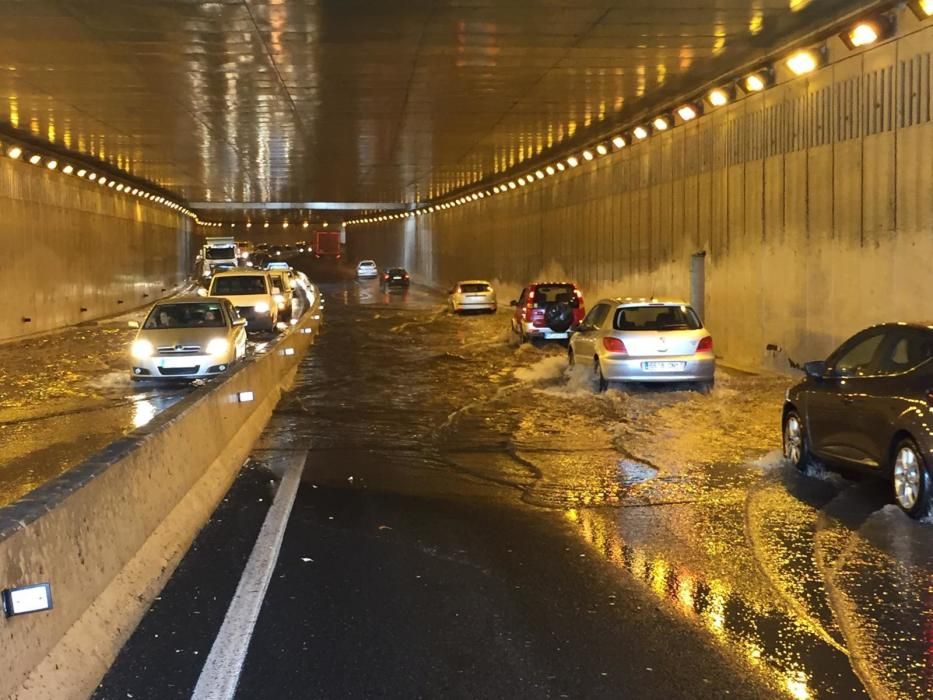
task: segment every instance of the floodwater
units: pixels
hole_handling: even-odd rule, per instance
[[[510,346],[507,307],[495,315],[453,317],[445,311],[442,297],[419,288],[385,294],[375,282],[348,281],[324,286],[328,312],[327,334],[305,362],[295,390],[284,398],[270,428],[277,443],[302,445],[353,462],[352,452],[384,467],[367,475],[374,485],[400,463],[419,476],[402,487],[416,492],[443,474],[456,474],[464,483],[496,488],[517,508],[543,512],[557,530],[573,532],[593,559],[638,582],[665,614],[695,628],[711,650],[778,696],[805,698],[841,697],[930,698],[933,673],[933,524],[909,520],[892,503],[885,482],[841,476],[816,466],[801,475],[780,457],[780,408],[789,380],[720,370],[711,396],[672,387],[595,392],[586,369],[568,370],[564,346]]]
[[[159,413],[181,400],[203,381],[194,382],[180,381],[155,385],[151,383],[131,381],[128,350],[136,332],[127,322],[144,320],[148,308],[114,319],[68,328],[58,332],[0,345],[0,507],[19,499],[61,473],[81,462],[119,438],[148,423]],[[252,356],[267,338],[259,335],[248,343],[248,355]],[[307,299],[296,294],[296,313],[304,313]]]

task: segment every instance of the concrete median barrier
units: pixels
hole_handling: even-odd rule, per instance
[[[47,581],[51,584],[53,610],[0,619],[0,646],[5,652],[0,663],[0,698],[85,698],[93,689],[232,482],[317,333],[319,309],[314,308],[295,328],[267,346],[263,354],[235,369],[225,380],[206,385],[147,424],[18,502],[0,510],[0,589]]]

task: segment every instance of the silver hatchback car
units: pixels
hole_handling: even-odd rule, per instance
[[[714,382],[715,362],[712,338],[693,309],[681,300],[646,298],[601,299],[589,312],[572,336],[568,353],[570,363],[591,363],[600,391],[605,391],[611,382],[695,382],[705,394],[711,390]]]

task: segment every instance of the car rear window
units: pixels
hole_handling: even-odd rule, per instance
[[[193,303],[161,304],[153,308],[144,324],[144,329],[167,329],[209,327],[225,327],[226,323],[219,304],[211,302]]]
[[[645,305],[643,306],[628,306],[620,308],[616,311],[613,323],[613,329],[627,331],[650,331],[697,330],[703,326],[693,309],[684,305]]]
[[[236,255],[235,247],[231,246],[229,247],[207,247],[206,254],[207,259],[234,259]]]
[[[406,274],[405,270],[401,268],[393,268],[389,270],[388,269],[388,274],[393,275],[397,275],[401,276]]]
[[[376,266],[374,261],[363,261],[359,263],[359,267],[374,267]]]
[[[568,303],[574,307],[578,306],[579,302],[574,292],[574,285],[538,285],[534,291],[534,308],[544,308],[550,303]]]
[[[232,296],[237,295],[242,295],[263,294],[267,293],[265,278],[260,276],[232,276],[228,277],[221,277],[215,278],[210,293],[214,295]]]
[[[490,285],[483,283],[469,283],[467,284],[461,284],[460,287],[461,293],[479,293],[486,292],[490,291]]]

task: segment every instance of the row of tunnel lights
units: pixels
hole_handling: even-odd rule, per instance
[[[95,171],[88,167],[61,161],[56,157],[28,151],[18,144],[9,144],[3,152],[7,157],[69,176],[74,176],[95,183],[99,186],[110,188],[116,192],[146,200],[153,204],[160,205],[176,211],[197,221],[197,217],[195,213],[183,205],[164,196],[147,191],[143,188],[133,184],[121,182],[116,179]]]
[[[346,225],[376,223],[409,218],[455,207],[492,196],[509,192],[577,166],[583,161],[590,161],[614,151],[618,151],[630,144],[646,140],[652,135],[666,131],[679,123],[689,122],[703,114],[707,107],[714,109],[725,106],[736,99],[736,81],[713,88],[699,98],[682,104],[671,111],[666,111],[646,122],[582,150],[579,155],[573,155],[491,188],[474,192],[449,201],[404,212],[371,216],[347,221]],[[850,50],[868,47],[893,34],[895,24],[888,15],[860,21],[839,35],[843,42]],[[799,49],[789,54],[782,62],[797,77],[813,72],[825,62],[826,50],[824,45],[817,48]],[[763,91],[775,83],[775,65],[763,65],[737,81],[742,91],[749,95]],[[914,0],[909,5],[920,20],[933,16],[933,0]]]
[[[224,225],[222,222],[208,222],[199,220],[199,224],[205,227],[212,228],[218,228]],[[288,229],[290,225],[290,221],[286,220],[281,223],[282,229]],[[306,229],[311,225],[309,221],[304,221],[300,224],[301,228]],[[246,229],[250,229],[253,226],[252,222],[248,221],[244,223]],[[263,228],[266,229],[270,228],[270,223],[267,221],[263,223]],[[329,224],[328,222],[323,222],[320,224],[323,228],[327,228]],[[229,228],[236,228],[236,223],[229,223]]]

